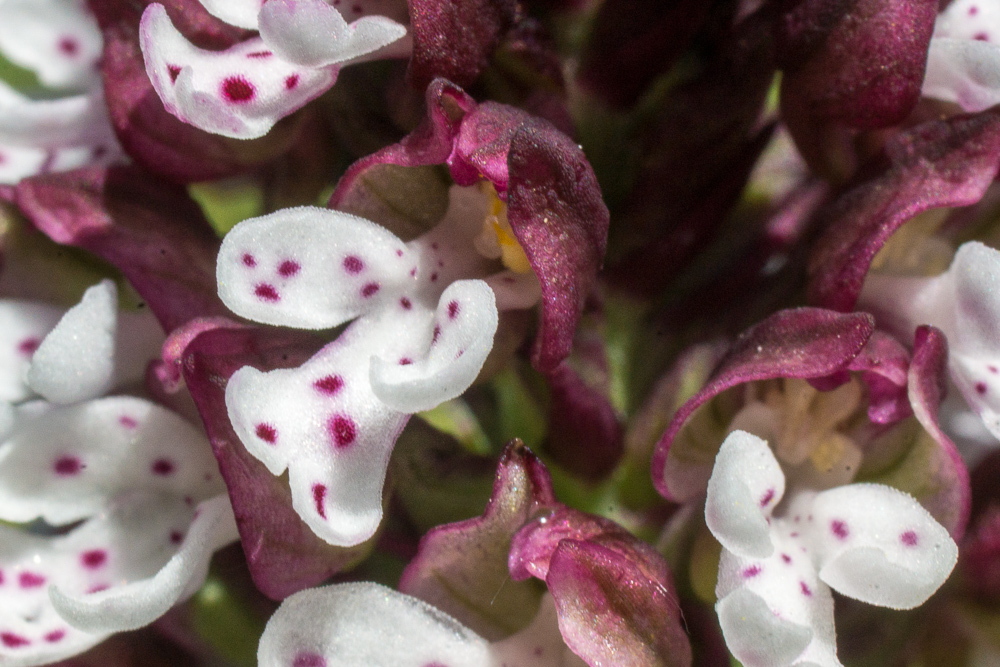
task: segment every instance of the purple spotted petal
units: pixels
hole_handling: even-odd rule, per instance
[[[271,475],[262,463],[248,453],[232,429],[225,404],[224,384],[235,371],[249,364],[262,370],[295,366],[305,361],[322,346],[322,341],[304,333],[260,328],[218,329],[201,334],[187,349],[183,362],[184,378],[199,409],[221,472],[228,487],[251,573],[258,588],[272,599],[281,599],[299,590],[316,585],[365,553],[367,546],[345,549],[331,546],[317,537],[293,510],[290,490],[287,483]]]
[[[135,166],[106,169],[91,169],[25,180],[17,188],[17,204],[32,223],[56,242],[80,247],[99,256],[121,270],[145,300],[167,332],[195,317],[228,314],[216,293],[214,270],[218,241],[197,205],[189,197],[185,189],[159,181]]]
[[[140,26],[140,43],[149,77],[166,110],[184,122],[210,133],[238,139],[261,138],[282,118],[294,112],[335,84],[338,69],[305,67],[287,61],[277,55],[259,38],[252,38],[223,51],[211,51],[195,47],[176,29],[162,5],[150,4],[143,14]]]
[[[964,533],[968,522],[971,503],[971,494],[968,470],[951,439],[944,433],[939,424],[939,408],[945,392],[945,382],[948,353],[948,344],[943,334],[934,327],[923,326],[918,328],[915,335],[913,356],[908,375],[909,396],[915,415],[923,427],[939,445],[933,452],[937,463],[929,467],[933,475],[926,485],[930,492],[927,497],[919,498],[926,508],[948,529],[952,536],[959,540]]]
[[[778,52],[783,64],[782,103],[785,110],[808,114],[819,120],[868,129],[893,125],[905,118],[919,98],[929,44],[939,4],[937,0],[861,0],[848,6],[835,0],[807,0],[794,5],[778,21],[779,44]],[[785,119],[796,137],[802,125],[794,115]]]
[[[678,601],[665,561],[651,549],[644,550],[645,562],[638,562],[601,544],[564,540],[554,552],[546,583],[556,602],[560,631],[568,646],[591,665],[610,664],[688,666],[692,664],[691,646],[680,622]]]
[[[294,128],[289,126],[272,132],[265,138],[248,142],[235,140],[207,133],[179,120],[167,112],[155,92],[145,68],[139,44],[139,23],[143,8],[151,2],[124,3],[113,0],[91,0],[91,6],[104,33],[105,47],[101,68],[105,84],[105,95],[112,123],[123,146],[132,158],[153,172],[179,182],[203,181],[244,172],[283,153],[294,139]],[[164,0],[168,13],[181,32],[201,48],[226,49],[247,37],[248,33],[225,24],[208,14],[197,0]]]
[[[978,202],[995,177],[1000,159],[1000,111],[989,110],[978,114],[957,116],[945,120],[926,123],[897,135],[886,144],[885,151],[888,162],[878,173],[859,182],[843,194],[826,209],[819,226],[828,230],[817,243],[811,266],[810,302],[840,311],[850,311],[856,302],[872,259],[896,229],[919,213],[933,208],[963,206]]]
[[[667,498],[680,501],[691,498],[703,492],[711,473],[712,461],[688,460],[671,455],[671,447],[677,434],[697,408],[725,390],[750,381],[777,378],[821,378],[846,369],[863,348],[875,328],[871,316],[863,313],[843,314],[812,308],[801,308],[778,312],[740,335],[720,363],[708,384],[678,410],[655,450],[652,463],[653,479],[658,491]]]
[[[531,452],[518,443],[507,446],[500,460],[492,496],[482,517],[437,527],[423,537],[417,555],[406,568],[400,582],[400,590],[423,600],[452,615],[485,637],[495,639],[509,635],[529,623],[538,604],[538,591],[530,585],[511,583],[507,564],[512,535],[540,509],[555,504],[548,472]]]
[[[112,633],[149,624],[202,585],[211,553],[237,537],[231,509],[221,490],[221,482],[201,432],[176,415],[143,399],[115,396],[64,407],[37,405],[20,409],[0,466],[0,492],[3,519],[23,523],[40,517],[53,526],[69,526],[59,535],[44,537],[6,524],[0,544],[0,568],[6,584],[0,592],[0,657],[5,663],[36,664],[73,655]]]
[[[469,0],[462,2],[437,2],[433,0],[408,0],[414,43],[409,75],[415,87],[422,88],[438,77],[454,81],[460,85],[471,85],[487,65],[502,36],[514,22],[516,4],[510,0]]]
[[[508,205],[508,217],[512,228],[542,286],[542,319],[533,354],[533,365],[543,372],[551,370],[570,352],[572,337],[585,299],[589,294],[604,254],[609,218],[596,179],[582,151],[568,138],[548,123],[512,107],[490,102],[478,105],[455,85],[438,79],[427,90],[428,119],[404,140],[357,162],[346,172],[328,204],[336,209],[348,203],[357,189],[356,182],[368,168],[386,164],[413,166],[447,163],[452,176],[458,185],[471,185],[486,178]]]

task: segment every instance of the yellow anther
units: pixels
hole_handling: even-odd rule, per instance
[[[506,204],[499,198],[494,188],[490,184],[485,184],[484,189],[490,198],[488,212],[484,220],[483,232],[476,241],[476,247],[484,256],[500,258],[505,267],[517,273],[528,273],[532,270],[525,253],[513,233],[508,221]]]

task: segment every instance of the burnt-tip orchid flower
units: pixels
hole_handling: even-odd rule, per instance
[[[929,324],[941,330],[948,340],[948,371],[952,381],[970,408],[981,417],[984,425],[995,438],[1000,439],[1000,342],[996,336],[1000,325],[1000,298],[997,291],[1000,280],[1000,252],[979,242],[968,242],[959,248],[947,271],[935,277],[893,276],[871,271],[867,277],[860,298],[860,306],[876,314],[880,324],[907,340],[919,325]]]
[[[259,31],[259,36],[252,37],[224,51],[207,51],[192,44],[175,28],[163,5],[153,3],[144,11],[140,31],[140,42],[150,80],[165,108],[179,119],[208,132],[241,139],[261,138],[278,120],[294,112],[333,86],[341,66],[367,58],[408,56],[409,44],[406,27],[394,19],[406,20],[405,5],[387,0],[355,0],[330,4],[322,0],[272,0],[263,4],[258,0],[202,0],[206,11],[232,26]]]
[[[705,513],[708,528],[723,546],[716,590],[719,620],[729,649],[747,667],[795,665],[838,666],[831,590],[870,604],[908,610],[922,604],[946,579],[957,561],[958,549],[948,533],[912,496],[881,484],[851,484],[822,490],[797,485],[786,474],[765,441],[745,431],[734,431],[722,443],[708,486]]]
[[[3,436],[0,443],[0,519],[6,522],[0,529],[0,664],[15,666],[47,664],[80,653],[114,633],[147,625],[202,585],[212,553],[237,537],[231,508],[205,436],[179,416],[144,399],[128,396],[94,398],[117,381],[135,376],[135,366],[143,370],[149,355],[115,353],[116,295],[112,282],[105,282],[87,291],[81,303],[68,311],[42,341],[33,337],[50,322],[51,311],[4,302],[5,316],[14,322],[20,317],[36,348],[26,374],[26,385],[14,399],[34,393],[52,399],[4,403]],[[143,322],[138,329],[128,325],[122,336],[157,342]]]
[[[427,234],[407,243],[372,222],[342,212],[316,208],[289,209],[239,224],[224,240],[217,263],[221,298],[238,314],[261,322],[314,329],[330,328],[352,320],[352,324],[333,342],[300,368],[263,373],[247,367],[233,375],[226,389],[227,404],[234,427],[249,451],[277,475],[288,469],[294,507],[309,526],[328,543],[354,545],[372,536],[382,517],[382,486],[392,446],[411,413],[429,409],[462,393],[474,381],[493,345],[499,310],[532,306],[539,297],[535,275],[511,270],[477,250],[484,223],[496,216],[487,190],[454,186],[445,218]]]
[[[219,295],[235,313],[263,323],[318,329],[354,322],[333,342],[300,368],[263,373],[247,368],[231,377],[227,390],[228,413],[241,440],[276,476],[288,468],[294,508],[323,540],[340,545],[358,544],[374,534],[382,516],[382,487],[391,448],[410,415],[459,396],[473,382],[491,350],[500,312],[542,305],[533,361],[537,369],[549,373],[569,352],[575,325],[604,250],[608,216],[591,170],[578,147],[549,124],[516,109],[496,104],[479,105],[453,85],[438,79],[427,91],[429,118],[410,137],[351,166],[330,201],[343,210],[373,209],[364,184],[390,165],[410,167],[447,162],[454,180],[445,214],[430,231],[407,243],[377,224],[339,211],[311,208],[290,209],[239,224],[224,240],[218,259]],[[395,210],[384,215],[392,223]]]
[[[15,183],[27,176],[110,162],[123,156],[110,124],[97,65],[102,49],[102,37],[93,18],[84,3],[77,0],[4,0],[0,5],[0,55],[10,62],[33,73],[45,91],[44,95],[19,90],[0,79],[0,183]]]

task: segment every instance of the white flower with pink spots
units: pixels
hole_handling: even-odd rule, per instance
[[[744,431],[735,431],[722,443],[709,484],[705,513],[707,526],[723,547],[716,590],[717,611],[728,648],[746,667],[779,667],[787,665],[839,666],[831,590],[870,604],[908,610],[922,604],[945,580],[957,562],[958,549],[946,530],[910,495],[880,484],[853,484],[820,491],[797,487],[786,493],[786,477],[766,441]]]
[[[202,432],[171,411],[140,398],[127,396],[96,398],[109,387],[140,379],[148,359],[156,353],[162,334],[152,334],[150,317],[126,317],[119,332],[114,284],[107,281],[87,291],[82,302],[60,318],[56,309],[34,304],[0,302],[0,315],[9,326],[0,353],[4,370],[3,397],[4,415],[0,445],[0,520],[10,523],[0,526],[0,665],[44,665],[80,653],[114,633],[147,625],[202,585],[212,552],[237,538],[235,520],[210,448]]]
[[[230,137],[248,139],[264,136],[278,120],[297,110],[333,86],[341,66],[364,59],[405,56],[410,48],[406,28],[391,17],[405,19],[405,5],[377,0],[294,0],[201,0],[208,12],[233,26],[259,31],[259,35],[237,44],[224,51],[208,51],[194,46],[175,28],[162,5],[152,3],[143,14],[140,31],[140,41],[148,75],[166,110],[180,119],[205,131]]]
[[[922,91],[925,96],[956,103],[968,112],[981,111],[1000,102],[1000,3],[996,0],[954,0],[938,17],[928,53],[927,67]]]
[[[382,517],[382,489],[393,444],[412,413],[432,408],[463,393],[475,379],[492,347],[500,310],[531,307],[541,292],[534,274],[503,270],[500,261],[482,256],[475,247],[491,204],[482,189],[453,187],[446,217],[431,231],[407,244],[376,223],[334,210],[314,208],[289,209],[239,224],[224,240],[218,259],[219,293],[225,303],[238,314],[260,322],[311,329],[331,328],[353,320],[338,338],[299,368],[261,372],[247,366],[233,375],[225,391],[230,420],[247,449],[277,476],[288,470],[294,508],[315,533],[332,544],[353,545],[372,537]]]

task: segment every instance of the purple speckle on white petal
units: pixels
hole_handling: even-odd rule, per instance
[[[252,84],[248,80],[241,76],[234,76],[226,78],[222,83],[221,88],[223,96],[232,103],[245,103],[251,101],[255,96],[255,90]]]
[[[22,356],[30,358],[38,348],[41,342],[40,338],[30,337],[22,340],[18,345],[18,351]]]
[[[830,530],[839,540],[845,540],[849,535],[848,527],[844,521],[840,520],[833,520],[830,524]]]
[[[328,429],[336,448],[341,449],[349,447],[355,441],[357,433],[357,427],[354,421],[350,417],[343,415],[336,415],[328,422]]]
[[[181,67],[174,65],[167,65],[168,75],[172,83],[175,83],[181,71]]]
[[[79,458],[72,456],[64,456],[55,460],[53,468],[55,473],[61,476],[71,476],[79,474],[83,467],[83,465]]]
[[[58,47],[60,52],[69,57],[76,57],[78,54],[80,49],[79,44],[75,38],[66,36],[59,40]]]
[[[55,643],[63,639],[66,635],[66,631],[62,629],[59,629],[49,632],[44,635],[44,640],[49,643]]]
[[[781,558],[784,563],[789,564],[792,562],[792,559],[788,554],[782,553]]]
[[[276,302],[280,300],[280,295],[273,285],[264,283],[256,285],[254,294],[261,300],[271,302]]]
[[[30,640],[20,635],[9,632],[0,632],[0,643],[9,648],[18,648],[30,645]]]
[[[256,259],[252,254],[248,253],[244,253],[242,256],[242,262],[244,266],[252,268],[256,266]]]
[[[380,288],[379,284],[373,282],[365,284],[361,291],[361,295],[365,298],[369,298],[373,296],[378,292]]]
[[[298,263],[292,260],[285,260],[279,265],[278,270],[279,275],[286,278],[296,275],[302,267]]]
[[[980,395],[985,395],[988,390],[986,383],[982,382],[978,382],[975,386],[976,392]]]
[[[316,484],[312,487],[313,499],[317,512],[322,518],[326,519],[325,506],[325,498],[327,491],[327,487],[321,484]]]
[[[160,458],[153,462],[151,469],[154,474],[161,476],[167,476],[173,473],[175,469],[174,463],[168,459]]]
[[[411,365],[413,363],[412,359],[408,358],[409,357],[405,357],[400,359],[398,363],[403,366],[407,365]]]
[[[270,51],[265,50],[263,51],[257,51],[246,54],[246,58],[255,59],[269,58],[274,54]]]
[[[770,487],[763,495],[760,501],[760,506],[765,507],[772,501],[775,496],[775,489]]]
[[[743,569],[742,574],[743,578],[747,579],[755,577],[761,573],[762,569],[759,564],[755,564]]]
[[[276,443],[277,437],[277,432],[274,426],[266,423],[261,423],[256,425],[255,433],[258,438],[270,444]]]
[[[80,557],[81,562],[83,566],[89,569],[96,569],[102,567],[107,561],[107,552],[101,549],[96,549],[83,552]]]
[[[400,304],[403,309],[408,310],[412,309],[412,304],[410,300],[406,297],[402,297],[400,300]]]
[[[460,304],[456,301],[451,301],[448,305],[448,318],[454,320],[460,312]]]
[[[42,575],[30,572],[22,572],[18,578],[18,583],[21,588],[36,588],[45,584],[46,578]]]
[[[909,529],[900,535],[900,540],[905,546],[912,547],[916,547],[919,541],[918,536],[916,532]]]
[[[323,657],[314,653],[306,652],[297,654],[292,662],[291,667],[326,667],[327,663]]]
[[[312,386],[319,392],[325,395],[330,396],[337,394],[344,385],[343,378],[339,375],[329,375],[315,381]]]
[[[293,90],[298,84],[300,78],[298,74],[294,74],[289,76],[285,78],[285,86],[286,90]]]
[[[119,419],[119,424],[123,427],[130,430],[136,428],[138,425],[138,421],[132,417],[127,415],[122,415]]]
[[[351,275],[355,275],[364,270],[364,263],[358,256],[350,255],[344,258],[343,263],[344,270]]]
[[[800,581],[800,589],[803,595],[810,597],[812,596],[812,592],[809,586],[804,581]]]

